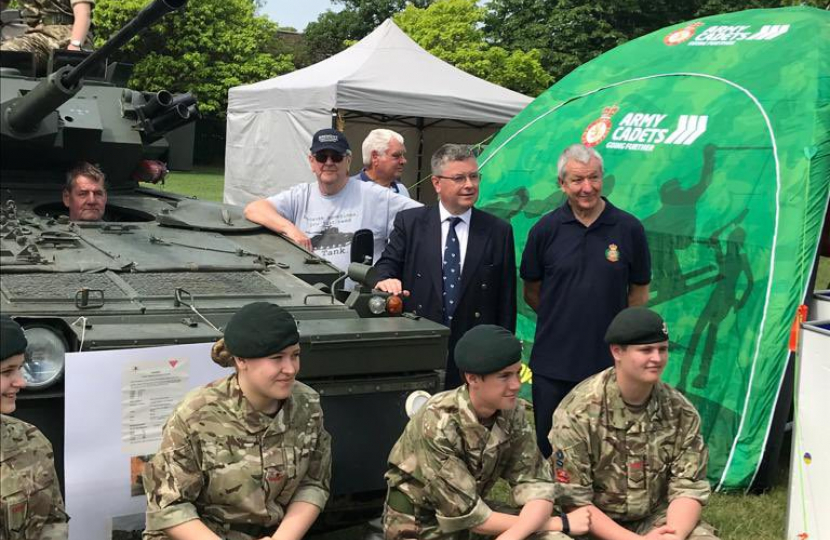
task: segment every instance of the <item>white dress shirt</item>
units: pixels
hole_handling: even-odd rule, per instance
[[[458,217],[462,219],[455,227],[456,234],[459,242],[460,258],[460,269],[463,271],[464,264],[469,235],[469,230],[472,208],[460,215],[456,216],[450,213],[439,200],[439,214],[441,222],[441,256],[443,261],[444,252],[450,225],[449,218]]]

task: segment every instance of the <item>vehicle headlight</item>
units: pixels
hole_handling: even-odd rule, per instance
[[[368,307],[371,313],[375,315],[383,314],[386,310],[386,298],[379,296],[372,296],[368,302]]]
[[[64,372],[65,358],[67,346],[64,338],[51,329],[41,326],[33,326],[24,329],[28,345],[26,352],[26,360],[22,367],[22,372],[29,389],[41,390],[53,385],[60,379]]]
[[[419,409],[423,407],[431,396],[429,393],[423,390],[416,390],[408,395],[405,404],[405,411],[408,417],[412,417]]]

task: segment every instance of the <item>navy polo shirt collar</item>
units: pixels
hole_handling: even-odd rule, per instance
[[[374,181],[368,176],[368,175],[365,168],[362,168],[359,174],[361,181],[368,182]]]
[[[365,168],[362,168],[359,174],[360,180],[366,182],[374,182],[368,175]],[[395,193],[401,193],[397,181],[393,181],[390,187]]]
[[[602,196],[601,198],[605,203],[605,207],[602,212],[591,226],[594,227],[602,224],[613,225],[618,221],[619,211],[615,206],[608,201],[606,197]],[[580,223],[575,216],[567,197],[562,206],[562,212],[560,216],[561,223],[566,223],[575,222]]]

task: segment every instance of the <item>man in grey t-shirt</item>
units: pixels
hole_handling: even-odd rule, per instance
[[[345,271],[350,261],[350,245],[354,231],[367,228],[373,232],[375,261],[379,258],[387,242],[396,215],[400,210],[421,206],[422,204],[397,194],[374,183],[349,178],[348,173],[351,160],[350,146],[343,133],[333,129],[323,129],[314,134],[308,162],[317,178],[316,182],[296,185],[274,196],[252,202],[245,207],[245,218],[284,235]]]

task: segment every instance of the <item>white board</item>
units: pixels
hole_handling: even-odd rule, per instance
[[[830,320],[830,290],[825,290],[821,291],[816,291],[814,294],[808,317],[812,320],[817,320],[821,321],[826,320]]]
[[[161,426],[172,408],[189,390],[230,374],[232,370],[221,368],[210,360],[210,343],[147,348],[85,352],[67,354],[65,384],[65,480],[67,510],[70,516],[69,540],[111,540],[113,527],[124,530],[143,528],[146,500],[134,471],[141,467],[143,457],[157,450]]]
[[[830,451],[830,431],[827,418],[830,405],[830,319],[822,322],[810,322],[803,325],[797,368],[795,427],[792,449],[788,509],[787,540],[817,540],[830,538]]]

